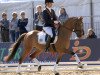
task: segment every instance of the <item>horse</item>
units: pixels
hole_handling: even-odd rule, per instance
[[[76,53],[70,50],[69,51],[70,43],[70,37],[72,34],[72,32],[75,32],[77,36],[77,37],[81,38],[83,35],[83,18],[81,17],[77,18],[79,17],[73,17],[69,18],[63,25],[59,25],[61,26],[58,28],[58,39],[56,43],[55,44],[56,50],[58,54],[57,60],[55,66],[54,64],[54,69],[55,75],[59,75],[58,70],[57,72],[57,67],[59,63],[62,58],[63,54],[69,54],[75,57],[75,58],[77,62],[79,67],[82,68],[83,66],[83,65],[80,60]],[[44,51],[45,47],[45,45],[41,44],[38,43],[38,38],[37,34],[41,31],[34,30],[32,31],[31,31],[27,33],[22,34],[18,39],[10,48],[11,52],[12,50],[11,54],[10,54],[3,59],[7,62],[11,60],[11,58],[12,60],[14,56],[17,51],[18,48],[21,42],[23,42],[24,50],[19,60],[18,70],[20,70],[20,66],[27,56],[29,55],[30,59],[31,60],[38,64],[38,71],[42,70],[41,69],[41,66],[39,62],[36,58],[38,56]],[[49,48],[49,52],[51,52],[55,53],[55,52],[51,46]],[[31,50],[35,47],[36,48],[35,52],[31,54],[30,55]]]

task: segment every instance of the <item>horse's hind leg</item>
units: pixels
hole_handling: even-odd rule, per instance
[[[19,64],[23,64],[22,63],[29,54],[31,52],[32,48],[33,47],[28,48],[26,47],[22,55],[21,54],[21,58],[19,60]]]
[[[41,67],[40,62],[35,58],[43,51],[37,50],[32,54],[30,56],[31,60],[32,60],[36,63],[38,64],[38,71],[41,71]]]
[[[17,73],[21,73],[20,72],[21,65],[24,60],[28,55],[32,49],[32,48],[31,44],[30,46],[27,45],[29,44],[25,45],[25,49],[22,54],[20,59],[19,60],[19,64],[17,69]]]

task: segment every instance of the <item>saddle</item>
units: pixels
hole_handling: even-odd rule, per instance
[[[52,29],[53,33],[53,37],[50,39],[49,44],[51,45],[55,52],[56,52],[55,42],[56,43],[58,39],[58,28],[60,27],[60,23],[58,24],[56,24],[54,25],[56,29]],[[49,35],[43,30],[44,31],[39,32],[38,35],[38,43],[41,44],[46,45],[46,44],[48,40]]]
[[[44,32],[46,31],[42,31],[37,34],[38,38],[38,43],[41,44],[46,45],[46,42],[48,38],[48,34],[46,33]],[[56,34],[54,33],[53,32],[54,36],[51,40],[51,44],[55,44],[57,42],[58,36],[56,35],[57,33]]]

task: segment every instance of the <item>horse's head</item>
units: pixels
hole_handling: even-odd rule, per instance
[[[83,20],[82,22],[83,18],[81,17],[79,18],[75,17],[71,17],[73,18],[69,18],[65,23],[63,26],[67,29],[71,31],[76,33],[77,37],[80,37],[78,38],[82,37],[83,34],[84,36],[83,24]]]
[[[83,18],[81,16],[80,18],[76,18],[73,28],[73,30],[76,34],[78,38],[79,36],[79,38],[83,36],[84,35],[83,22]]]

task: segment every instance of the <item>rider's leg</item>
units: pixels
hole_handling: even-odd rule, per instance
[[[43,30],[48,34],[48,38],[47,39],[45,51],[47,52],[49,50],[51,39],[53,36],[53,32],[51,27],[43,27]]]
[[[56,34],[57,36],[55,29],[56,28],[52,28],[53,36],[53,42],[55,39]],[[55,45],[56,44],[52,44],[52,47],[55,52],[57,51]]]
[[[46,43],[46,47],[45,45],[46,48],[45,49],[46,53],[49,49],[51,40],[51,36],[48,35],[48,36]]]

